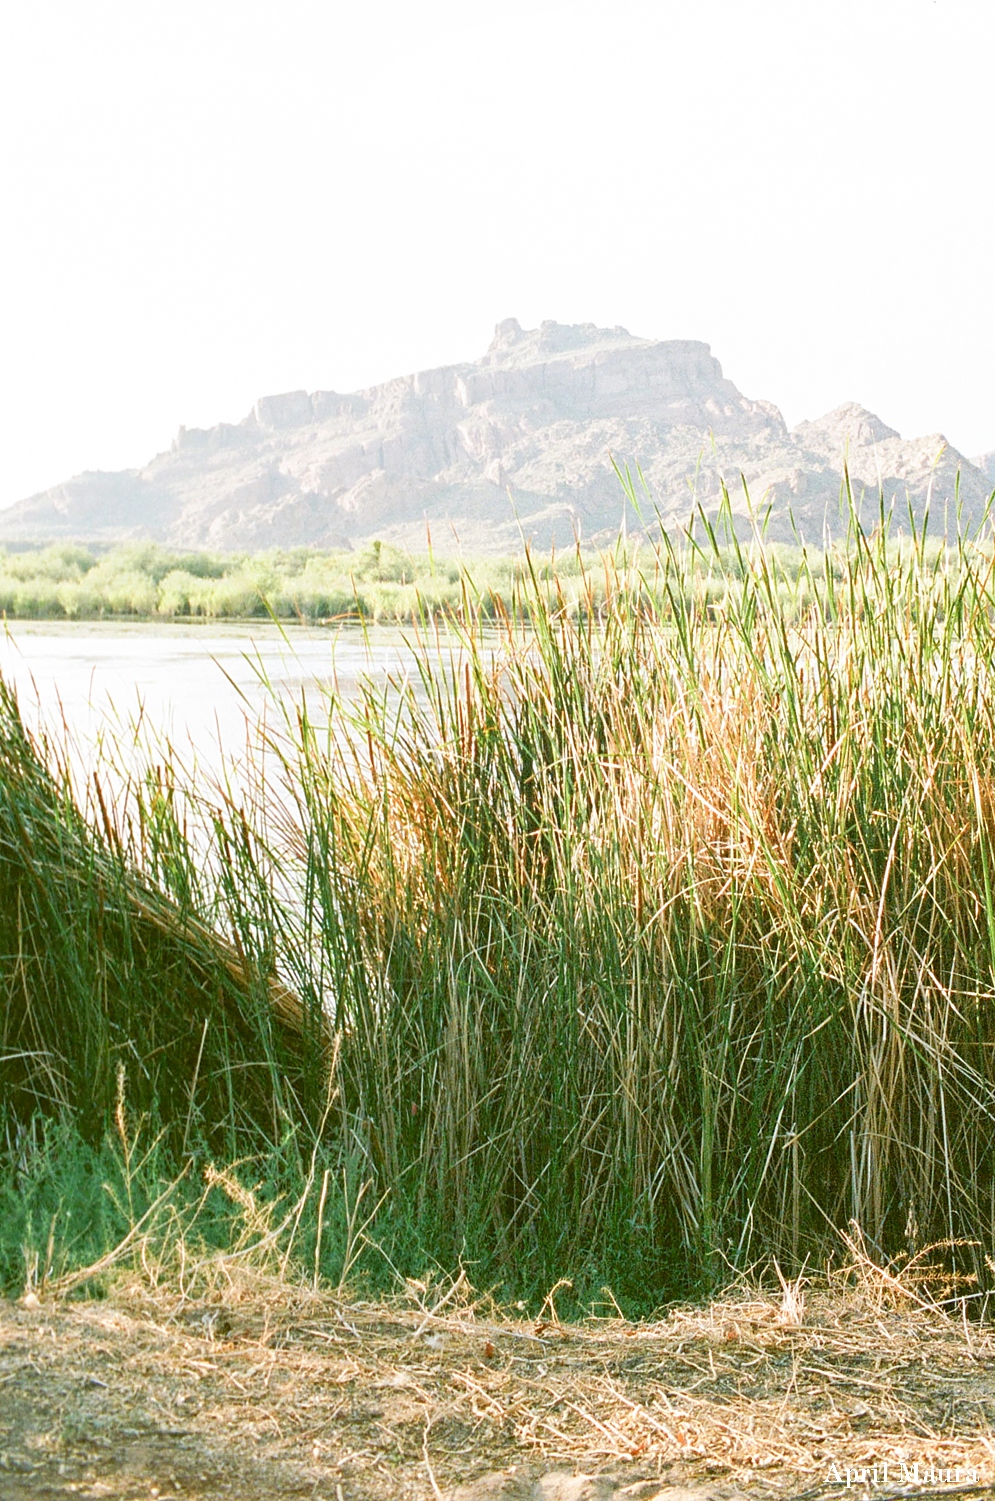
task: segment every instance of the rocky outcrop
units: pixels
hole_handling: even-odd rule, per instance
[[[982,474],[990,487],[995,488],[995,450],[974,458],[971,462]]]
[[[740,524],[765,513],[771,538],[821,540],[827,528],[839,532],[842,469],[846,462],[855,498],[878,509],[880,491],[898,514],[949,518],[957,484],[965,521],[981,514],[993,480],[936,436],[907,441],[865,409],[850,404],[789,432],[776,406],[741,395],[703,342],[638,339],[624,329],[550,323],[529,331],[512,318],[498,324],[489,350],[475,362],[412,374],[354,394],[297,391],[261,398],[244,421],[203,430],[181,428],[171,448],[137,471],[84,474],[0,513],[0,541],[151,538],[182,546],[243,549],[304,544],[348,546],[372,536],[424,548],[429,530],[438,549],[508,550],[530,536],[541,544],[608,540],[620,530],[684,525],[697,503],[714,512],[725,484]],[[615,465],[637,474],[638,508],[626,503]]]

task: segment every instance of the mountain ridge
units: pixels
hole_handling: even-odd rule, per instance
[[[727,484],[737,526],[750,527],[749,507],[766,515],[771,540],[822,541],[827,528],[837,531],[844,460],[856,492],[869,492],[876,516],[880,490],[899,513],[949,517],[956,493],[967,525],[982,515],[995,479],[995,453],[973,464],[937,434],[906,440],[867,409],[851,402],[789,431],[776,405],[746,398],[727,377],[707,344],[692,340],[650,340],[613,328],[545,322],[535,330],[505,318],[480,359],[404,375],[355,393],[290,391],[260,398],[242,422],[179,431],[171,447],[136,470],[83,473],[0,512],[0,542],[149,540],[229,551],[301,544],[351,547],[375,535],[410,547],[443,546],[451,535],[467,549],[508,552],[530,537],[539,544],[608,541],[623,525],[635,531],[655,512],[666,526],[683,526],[697,503],[714,512]],[[649,493],[640,518],[626,502],[614,466],[640,472]]]

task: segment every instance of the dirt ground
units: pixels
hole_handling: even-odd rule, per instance
[[[611,1501],[732,1501],[736,1497],[964,1495],[995,1498],[995,1330],[913,1304],[895,1308],[865,1294],[808,1291],[806,1302],[742,1295],[702,1308],[678,1309],[656,1324],[629,1324],[621,1319],[559,1325],[552,1302],[538,1324],[505,1317],[462,1294],[413,1284],[396,1306],[357,1304],[234,1277],[199,1301],[137,1279],[119,1281],[104,1300],[0,1302],[0,1496],[5,1501],[108,1497],[123,1501],[284,1501]]]

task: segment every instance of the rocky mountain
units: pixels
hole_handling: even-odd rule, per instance
[[[995,488],[995,450],[974,458],[972,463],[984,477],[990,488]]]
[[[746,485],[755,512],[769,512],[768,536],[790,541],[797,532],[814,543],[840,528],[840,489],[844,460],[868,518],[877,514],[879,490],[902,517],[909,501],[919,517],[928,499],[935,526],[951,514],[957,480],[965,519],[979,517],[995,482],[992,454],[972,465],[938,434],[906,441],[869,411],[851,404],[790,431],[771,402],[746,399],[726,377],[705,343],[635,338],[624,329],[550,323],[529,331],[510,318],[498,324],[489,350],[478,361],[412,374],[354,394],[298,391],[261,398],[245,420],[204,430],[182,428],[170,449],[139,470],[84,474],[0,512],[0,541],[158,539],[178,546],[241,550],[299,543],[347,547],[373,536],[424,549],[428,527],[438,550],[514,550],[525,535],[540,544],[609,540],[622,526],[683,525],[697,502],[714,512],[725,480],[736,515],[747,525]],[[647,492],[638,516],[626,502],[613,464],[641,474]]]

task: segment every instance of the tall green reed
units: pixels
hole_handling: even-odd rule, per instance
[[[789,1264],[824,1249],[851,1217],[889,1253],[937,1238],[992,1237],[991,589],[989,556],[978,547],[931,555],[918,536],[896,550],[883,529],[839,559],[839,581],[808,579],[813,604],[800,610],[759,546],[742,555],[742,590],[717,609],[696,588],[694,549],[663,551],[640,577],[607,567],[606,607],[576,616],[529,593],[527,609],[502,621],[497,643],[472,623],[442,668],[426,653],[421,686],[399,705],[368,697],[356,736],[331,748],[304,734],[297,823],[313,842],[299,852],[306,868],[320,867],[315,923],[342,1042],[343,1095],[369,1132],[370,1171],[420,1212],[450,1257],[464,1244],[494,1263],[552,1276],[569,1267],[667,1279],[719,1274],[726,1262],[773,1256]]]
[[[697,540],[608,555],[569,599],[536,573],[504,607],[465,593],[460,617],[416,632],[420,677],[328,705],[327,725],[306,706],[268,749],[266,782],[247,793],[183,788],[174,774],[133,784],[130,802],[100,830],[81,820],[52,779],[44,795],[73,837],[72,890],[88,916],[58,940],[59,970],[41,988],[47,1011],[18,1000],[19,1031],[6,1037],[7,1100],[99,1117],[115,1065],[129,1047],[177,1151],[222,1126],[235,1150],[276,1151],[282,1133],[321,1155],[347,1203],[383,1204],[366,1234],[394,1264],[473,1262],[477,1279],[535,1288],[564,1274],[642,1300],[668,1296],[769,1258],[786,1268],[826,1253],[851,1219],[884,1254],[916,1253],[931,1240],[978,1241],[955,1255],[980,1267],[995,1245],[995,772],[991,548],[962,539],[950,550],[854,528],[848,548],[781,567],[759,538],[741,544],[702,523]],[[24,996],[23,933],[33,933],[35,965],[52,904],[23,919],[27,877],[7,878],[4,985]],[[153,901],[173,944],[168,963],[133,932],[135,906],[101,893],[124,888]],[[300,998],[296,1031],[273,1022],[273,985]],[[198,813],[210,858],[192,858],[181,806]],[[709,591],[709,572],[735,573],[738,587]],[[61,873],[66,857],[58,841],[41,864]]]

